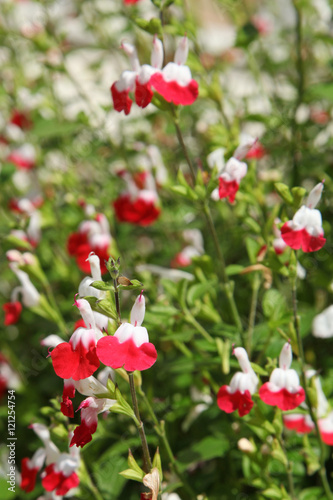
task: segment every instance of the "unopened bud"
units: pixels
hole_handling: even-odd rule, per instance
[[[250,441],[246,438],[242,438],[238,441],[237,445],[239,450],[245,453],[251,453],[255,452],[255,447],[251,441]]]

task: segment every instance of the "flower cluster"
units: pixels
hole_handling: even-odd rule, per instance
[[[64,380],[64,386],[61,407],[62,414],[73,419],[74,413],[72,401],[76,391],[88,397],[79,405],[78,410],[81,410],[81,423],[74,431],[70,446],[83,446],[90,441],[97,428],[97,415],[110,409],[117,402],[113,399],[97,396],[108,393],[106,382],[111,370],[122,367],[129,372],[146,370],[154,364],[157,358],[157,353],[154,345],[150,343],[147,330],[141,326],[145,312],[145,300],[142,292],[137,298],[131,310],[130,323],[122,323],[113,335],[104,335],[107,329],[109,319],[101,313],[93,312],[88,301],[82,298],[75,298],[75,303],[82,317],[82,322],[76,328],[68,342],[64,342],[61,338],[55,335],[51,335],[43,339],[42,344],[53,348],[50,355],[55,373]],[[91,253],[88,258],[92,276],[84,278],[79,286],[79,295],[88,295],[101,299],[105,293],[90,286],[95,281],[101,279],[100,261],[97,255]],[[99,374],[97,380],[93,375],[100,366],[100,362],[107,366]]]
[[[80,481],[77,472],[80,465],[80,456],[79,451],[76,447],[68,453],[61,453],[55,444],[51,441],[49,429],[44,424],[35,423],[30,426],[41,440],[44,446],[36,451],[31,459],[27,458],[23,458],[21,465],[21,481],[20,485],[21,489],[28,493],[34,490],[38,473],[43,467],[45,462],[46,468],[41,472],[42,486],[48,492],[54,492],[54,494],[61,496],[71,496],[72,490],[78,486]]]
[[[119,222],[125,222],[144,227],[148,226],[155,222],[159,216],[161,211],[159,204],[159,200],[154,179],[150,171],[140,172],[140,176],[133,177],[129,172],[121,170],[118,174],[126,183],[126,190],[120,194],[113,204],[116,215]]]
[[[86,220],[81,223],[77,232],[72,233],[69,237],[67,243],[67,248],[69,255],[76,257],[76,263],[81,270],[86,273],[90,271],[90,266],[87,260],[90,253],[93,252],[101,259],[101,270],[103,275],[107,270],[104,262],[107,261],[110,255],[110,247],[112,240],[108,222],[104,214],[96,214],[94,220]]]
[[[293,409],[299,406],[305,399],[305,394],[304,390],[299,383],[299,378],[295,370],[290,368],[292,357],[292,352],[290,343],[286,343],[282,349],[279,360],[279,368],[275,368],[272,373],[268,382],[262,385],[259,390],[259,397],[268,405],[276,406],[284,411]],[[251,396],[257,391],[258,382],[258,378],[252,367],[245,349],[240,347],[234,349],[234,353],[240,364],[242,371],[235,373],[229,386],[225,385],[220,388],[217,397],[217,404],[225,412],[230,413],[238,410],[239,415],[243,416],[249,413],[253,406],[253,401]]]
[[[313,188],[308,197],[306,204],[301,206],[301,208],[297,211],[292,220],[285,222],[281,229],[281,236],[284,242],[291,248],[296,250],[301,249],[305,252],[311,252],[316,251],[322,248],[327,240],[324,237],[324,232],[322,226],[322,219],[320,211],[315,208],[321,198],[324,185],[322,181]]]
[[[123,111],[127,116],[130,112],[133,100],[129,97],[129,92],[134,92],[135,100],[138,106],[145,108],[152,100],[155,91],[167,101],[176,105],[189,105],[193,103],[198,96],[198,85],[196,81],[192,79],[190,69],[185,65],[188,55],[188,41],[186,36],[183,37],[175,53],[174,62],[169,62],[162,70],[163,60],[163,46],[161,41],[155,36],[153,40],[153,45],[151,57],[151,65],[145,64],[141,66],[136,51],[135,47],[127,43],[122,43],[121,48],[129,55],[131,63],[132,69],[124,71],[119,79],[111,85],[111,93],[115,110],[119,112]]]

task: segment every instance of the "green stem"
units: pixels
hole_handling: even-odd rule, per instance
[[[148,446],[143,424],[140,415],[137,398],[133,374],[133,372],[129,372],[129,382],[134,412],[138,422],[137,426],[141,441],[143,453],[143,457],[144,463],[143,470],[148,474],[152,468],[152,464]]]
[[[256,272],[253,279],[252,286],[252,293],[250,311],[248,328],[246,337],[246,349],[250,358],[252,346],[252,341],[254,328],[256,315],[258,299],[258,295],[260,286],[260,275]]]
[[[243,329],[241,320],[234,298],[232,285],[229,280],[226,271],[226,266],[219,242],[209,206],[206,200],[203,204],[203,209],[208,226],[211,233],[218,259],[218,274],[224,286],[224,290],[226,295],[234,322],[242,335]],[[193,183],[195,185],[196,178],[194,168],[190,158],[185,144],[183,138],[181,130],[179,126],[179,120],[175,108],[172,108],[172,114],[173,120],[176,130],[178,140],[181,147],[190,170]],[[243,345],[244,343],[244,337],[243,339]]]
[[[161,421],[158,420],[154,411],[144,391],[140,388],[138,392],[143,399],[145,403],[149,413],[155,425],[156,432],[160,437],[162,441],[169,459],[172,468],[174,472],[182,483],[184,489],[192,500],[198,497],[197,496],[187,481],[179,467],[177,462],[172,451],[169,441],[166,434],[165,427],[165,423],[163,420]]]
[[[302,378],[302,382],[304,389],[309,412],[311,418],[315,426],[317,439],[320,451],[320,468],[319,473],[324,490],[326,494],[327,500],[333,500],[333,496],[327,477],[325,463],[326,450],[325,445],[321,438],[317,416],[313,410],[308,390],[306,374],[304,351],[300,331],[299,317],[297,313],[297,297],[296,276],[292,280],[292,299],[293,307],[294,325],[296,333],[299,353],[299,359],[301,367]]]
[[[67,336],[69,335],[69,331],[68,330],[65,322],[59,309],[55,298],[53,293],[52,288],[48,282],[44,282],[43,285],[48,299],[53,308],[57,315],[58,319],[57,324],[60,330]]]
[[[113,279],[114,290],[115,300],[116,309],[118,317],[118,323],[120,326],[121,322],[121,314],[120,307],[119,294],[117,286],[117,279]]]
[[[192,179],[193,185],[194,187],[196,180],[196,176],[195,172],[194,167],[188,153],[183,137],[179,124],[178,110],[173,107],[172,108],[172,112],[173,122],[175,127],[178,140],[184,154],[186,160],[189,167]]]
[[[195,318],[190,311],[186,308],[185,313],[185,320],[196,328],[199,333],[210,343],[214,343],[214,339],[213,338],[202,326]]]
[[[295,105],[294,115],[292,121],[292,153],[293,175],[293,184],[295,187],[299,182],[299,145],[301,141],[300,134],[300,130],[296,118],[296,114],[299,107],[303,100],[305,81],[305,71],[302,53],[303,34],[302,29],[302,11],[298,4],[298,0],[293,0],[293,4],[296,16],[296,24],[295,26],[296,30],[295,35],[296,55],[297,83],[297,97]]]

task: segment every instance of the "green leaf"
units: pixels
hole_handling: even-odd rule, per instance
[[[178,461],[182,464],[190,464],[202,461],[206,461],[216,457],[222,457],[226,452],[229,448],[229,443],[228,438],[221,434],[217,436],[208,436],[198,442],[195,442],[189,449],[182,451],[178,454]]]
[[[260,366],[258,364],[251,362],[251,366],[255,373],[262,376],[268,376],[268,372]]]
[[[333,102],[333,82],[328,82],[330,83],[322,83],[314,85],[309,88],[309,91],[316,96],[316,97],[325,99],[330,101]]]
[[[235,264],[233,264],[226,267],[226,272],[227,276],[230,276],[239,274],[244,268],[244,266]]]
[[[131,279],[131,284],[127,285],[124,285],[118,284],[117,288],[119,289],[117,290],[127,290],[142,289],[143,285],[143,283],[136,279]]]
[[[82,123],[70,122],[60,122],[57,120],[39,120],[34,127],[30,133],[40,139],[45,139],[70,136],[74,133],[78,133],[83,127]]]
[[[95,281],[90,284],[90,286],[91,286],[98,290],[105,291],[113,291],[114,293],[114,287],[112,283],[110,282],[99,281]]]
[[[207,282],[196,284],[190,287],[187,294],[187,300],[190,306],[194,305],[196,300],[198,299],[202,299],[203,295],[204,295],[209,292],[214,296],[216,294],[216,290],[217,282],[215,281],[207,281]]]
[[[262,492],[262,496],[263,495],[269,499],[272,500],[279,499],[277,500],[283,499],[283,493],[278,487],[274,485],[274,486],[268,488]]]
[[[145,474],[144,472],[143,475],[136,471],[132,469],[127,469],[118,473],[123,477],[127,479],[134,480],[139,482],[142,483],[142,480]]]

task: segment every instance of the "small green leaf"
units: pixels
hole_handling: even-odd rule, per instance
[[[251,362],[251,366],[255,373],[262,376],[268,376],[268,372],[259,365],[255,363]]]
[[[110,282],[99,281],[95,281],[90,284],[90,286],[91,286],[98,290],[105,291],[114,291],[114,287],[112,283]]]
[[[119,473],[120,475],[127,479],[134,480],[139,482],[142,483],[143,475],[138,472],[134,470],[130,469],[127,469]],[[143,473],[144,475],[146,474],[144,473]]]

